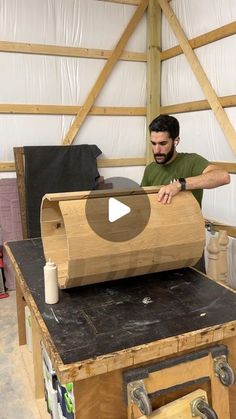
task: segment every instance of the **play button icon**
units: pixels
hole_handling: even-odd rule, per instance
[[[114,198],[109,198],[109,203],[108,218],[110,222],[114,222],[121,218],[130,213],[131,209],[131,208]]]
[[[106,179],[100,190],[91,191],[86,201],[86,205],[85,209],[87,221],[92,230],[99,236],[106,240],[113,242],[119,242],[131,240],[141,233],[145,228],[149,220],[151,210],[148,195],[137,183],[128,178],[115,177]]]

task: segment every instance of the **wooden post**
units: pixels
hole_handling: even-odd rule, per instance
[[[227,248],[229,240],[226,230],[220,230],[218,234],[219,255],[219,264],[220,270],[219,277],[221,281],[227,281],[228,273],[228,267],[227,252]]]
[[[207,275],[211,277],[213,279],[217,281],[221,280],[220,279],[219,259],[219,248],[218,239],[215,237],[211,237],[207,247],[208,254],[208,258]]]
[[[146,164],[149,164],[153,159],[153,155],[152,150],[150,144],[150,137],[149,133],[148,126],[153,119],[160,114],[160,66],[161,68],[160,60],[161,26],[161,10],[159,5],[158,0],[149,0],[148,13],[148,17],[147,36],[148,40],[147,51],[147,135]]]

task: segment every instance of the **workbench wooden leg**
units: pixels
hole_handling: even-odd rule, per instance
[[[26,343],[26,339],[25,320],[25,308],[26,304],[20,287],[18,282],[19,280],[17,277],[15,282],[16,286],[16,299],[17,311],[18,331],[18,337],[19,345],[25,345]]]
[[[39,331],[38,326],[35,320],[33,315],[31,315],[32,323],[32,341],[33,357],[34,379],[35,387],[34,389],[35,393],[35,397],[36,399],[45,397],[44,396],[44,385],[43,374],[42,363],[41,342],[40,344],[41,339],[41,335]]]

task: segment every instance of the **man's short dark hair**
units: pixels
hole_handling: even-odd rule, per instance
[[[149,128],[149,132],[168,132],[170,137],[174,140],[175,138],[179,136],[179,123],[177,119],[175,117],[167,115],[160,115],[157,117],[150,123]]]

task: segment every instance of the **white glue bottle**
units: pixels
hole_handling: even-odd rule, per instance
[[[57,272],[57,268],[56,264],[49,259],[49,260],[44,267],[44,281],[45,299],[45,303],[50,304],[54,304],[58,302],[59,300],[58,278]]]

